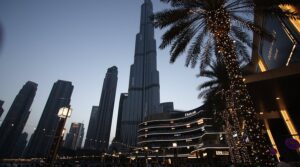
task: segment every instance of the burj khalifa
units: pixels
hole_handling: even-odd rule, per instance
[[[159,73],[157,67],[156,42],[154,38],[154,27],[150,17],[153,15],[153,6],[151,0],[145,0],[141,8],[140,28],[140,32],[136,36],[134,62],[131,66],[130,71],[130,75],[128,92],[128,96],[124,100],[122,108],[121,135],[121,139],[124,144],[135,146],[137,142],[137,132],[138,124],[147,116],[154,113],[161,112],[162,110],[160,106],[160,96]]]

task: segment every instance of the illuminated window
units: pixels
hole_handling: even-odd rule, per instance
[[[197,122],[198,126],[199,125],[204,123],[204,120],[203,119],[199,119]]]

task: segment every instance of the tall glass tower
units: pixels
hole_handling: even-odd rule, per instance
[[[100,102],[99,103],[98,116],[97,121],[96,138],[97,142],[96,143],[96,150],[105,151],[108,149],[110,135],[112,119],[114,106],[116,90],[117,86],[118,74],[118,70],[116,66],[115,66],[108,68],[103,84]]]
[[[26,149],[26,157],[43,157],[47,156],[50,150],[55,134],[59,121],[58,112],[61,107],[66,107],[70,105],[71,97],[73,91],[73,87],[72,83],[68,81],[58,80],[53,86],[42,114],[37,127],[30,139],[29,143]]]
[[[38,85],[34,82],[28,81],[23,87],[18,94],[14,100],[2,124],[0,128],[0,157],[14,157],[14,150],[21,135],[24,127],[28,119],[30,112],[30,108],[34,99]]]
[[[92,109],[90,116],[90,118],[87,132],[84,146],[85,149],[96,150],[96,136],[97,122],[99,107],[97,106],[93,106]]]
[[[95,150],[100,151],[106,151],[108,148],[112,120],[115,98],[116,90],[117,86],[118,74],[118,70],[116,66],[115,66],[108,68],[106,75],[104,79],[102,90],[99,106],[93,106],[93,107],[90,118],[85,144],[85,149]]]
[[[141,8],[140,28],[140,32],[136,36],[134,63],[131,67],[130,72],[128,95],[123,104],[122,118],[121,133],[121,141],[129,145],[136,145],[137,141],[137,128],[138,124],[142,121],[144,117],[153,113],[161,112],[160,101],[160,95],[159,88],[160,90],[159,79],[159,72],[157,71],[156,48],[156,42],[154,38],[154,27],[150,18],[151,15],[153,15],[153,6],[151,0],[145,0]]]

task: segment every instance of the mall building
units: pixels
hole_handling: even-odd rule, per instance
[[[137,150],[136,153],[143,151],[149,157],[160,157],[168,159],[168,161],[178,161],[182,162],[193,158],[197,163],[206,164],[210,166],[220,166],[226,164],[229,159],[229,154],[228,147],[225,140],[225,132],[213,125],[212,114],[200,107],[186,112],[178,111],[159,113],[151,115],[145,118],[144,122],[139,124],[138,133],[138,146],[143,150]]]
[[[270,32],[275,38],[275,40],[266,40],[255,34],[253,38],[253,44],[252,61],[248,67],[253,74],[245,77],[245,81],[247,85],[257,110],[264,121],[268,136],[273,146],[274,153],[277,157],[284,156],[289,161],[300,160],[299,151],[299,144],[300,140],[299,136],[300,124],[300,109],[299,105],[300,83],[300,44],[300,20],[295,20],[260,14],[256,14],[255,18],[255,22]],[[283,9],[289,9],[295,12],[299,12],[299,8],[297,7],[285,5],[287,6],[279,6]]]

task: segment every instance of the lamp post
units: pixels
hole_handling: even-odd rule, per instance
[[[175,163],[177,155],[176,150],[177,152],[176,148],[177,150],[177,143],[175,142],[173,143],[172,144],[172,145],[174,149],[174,158],[173,163],[174,165],[173,166],[177,165]]]
[[[67,118],[69,118],[71,116],[72,110],[69,105],[68,107],[64,107],[60,108],[58,114],[57,114],[59,118],[58,126],[56,130],[55,134],[51,147],[49,156],[50,165],[48,166],[52,167],[53,166],[57,156],[57,153],[64,135],[64,129]]]
[[[175,162],[176,160],[177,155],[176,150],[177,152],[176,147],[177,149],[177,143],[176,142],[172,144],[172,145],[174,149],[174,158],[173,163],[174,165],[172,166],[176,166]]]
[[[147,167],[148,164],[148,155],[147,150],[148,152],[148,147],[146,147],[148,146],[144,147],[145,153],[145,163]]]

